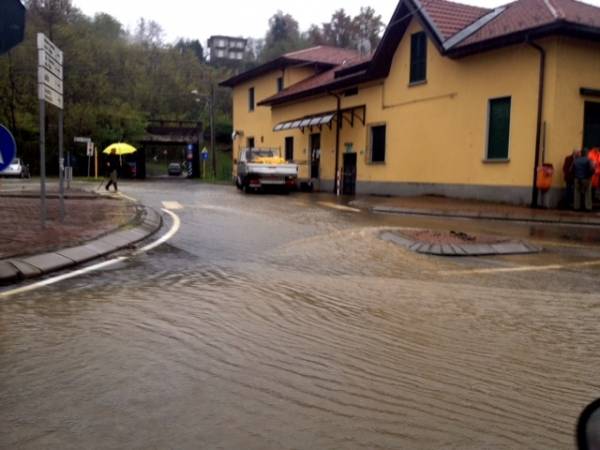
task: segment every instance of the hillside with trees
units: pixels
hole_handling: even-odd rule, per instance
[[[74,136],[91,136],[101,147],[116,141],[134,142],[143,134],[149,119],[186,120],[208,122],[207,102],[197,100],[190,92],[195,89],[202,95],[210,92],[210,85],[231,76],[235,70],[243,70],[293,50],[321,44],[358,48],[362,45],[371,48],[377,44],[382,27],[381,17],[371,8],[363,8],[357,17],[349,17],[343,9],[335,12],[331,21],[302,32],[293,16],[279,12],[272,17],[265,39],[252,39],[252,48],[242,66],[236,68],[212,66],[207,62],[204,48],[198,40],[180,40],[174,43],[164,42],[162,29],[157,22],[140,19],[135,30],[127,31],[120,22],[108,14],[98,14],[93,17],[86,16],[69,0],[24,0],[27,11],[26,40],[0,59],[0,121],[13,131],[18,142],[20,155],[31,164],[33,173],[37,172],[39,120],[39,106],[37,98],[37,62],[36,33],[43,32],[62,49],[65,55],[64,77],[65,91],[65,142],[68,148],[75,149],[72,144]],[[218,89],[215,108],[218,137],[227,145],[231,131],[231,93],[226,89]],[[49,168],[57,166],[57,111],[49,107],[47,122],[47,143]]]

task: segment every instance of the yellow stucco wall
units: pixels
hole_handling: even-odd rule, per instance
[[[234,130],[244,133],[234,141],[234,160],[238,159],[241,149],[246,148],[248,138],[254,137],[256,147],[267,148],[277,148],[284,151],[284,140],[273,132],[274,124],[279,122],[273,120],[270,107],[258,106],[259,102],[277,93],[277,79],[283,76],[284,86],[289,86],[314,75],[315,71],[313,67],[289,67],[284,69],[271,72],[256,79],[240,84],[233,89],[233,118]],[[255,111],[249,111],[249,90],[252,86],[255,90]],[[234,171],[237,169],[234,164]]]
[[[591,101],[600,102],[600,98],[584,97],[580,94],[580,87],[600,89],[600,44],[564,37],[556,38],[556,58],[561,62],[553,68],[556,74],[556,82],[547,89],[553,93],[555,101],[546,105],[544,117],[546,124],[546,161],[553,164],[558,173],[554,180],[556,186],[564,185],[561,172],[564,159],[574,148],[581,148],[583,141],[584,119],[584,107],[585,101]]]
[[[421,30],[420,25],[414,20],[396,51],[389,76],[381,84],[361,88],[358,96],[343,98],[342,108],[367,105],[367,125],[387,123],[386,164],[368,164],[368,128],[358,125],[351,129],[346,123],[341,134],[340,164],[345,143],[351,143],[358,152],[358,181],[530,186],[532,176],[537,107],[538,61],[536,51],[525,46],[513,47],[455,60],[442,57],[430,41],[428,47],[427,83],[409,87],[410,35]],[[506,163],[485,163],[487,128],[488,99],[512,96],[510,161]],[[314,99],[275,108],[272,117],[275,122],[335,109],[335,99],[331,97]],[[335,130],[324,129],[322,171],[323,179],[332,180],[334,176]]]
[[[501,186],[522,188],[524,192],[531,187],[534,173],[540,54],[531,46],[523,44],[456,59],[441,56],[433,43],[428,41],[427,83],[409,86],[410,35],[423,29],[415,19],[409,27],[394,56],[389,76],[384,80],[360,87],[358,96],[342,97],[342,108],[367,105],[366,127],[357,122],[353,128],[345,123],[340,135],[340,167],[346,144],[352,144],[358,155],[358,182]],[[545,146],[545,159],[556,166],[555,186],[560,186],[562,161],[572,147],[581,145],[583,129],[583,99],[578,92],[580,87],[600,88],[600,45],[561,37],[551,37],[538,42],[545,48],[547,55],[543,119],[546,123]],[[309,178],[309,142],[311,131],[271,132],[274,124],[336,109],[336,98],[327,95],[262,110],[250,117],[243,111],[247,106],[247,89],[250,84],[257,86],[257,99],[272,94],[278,75],[274,74],[236,88],[234,94],[235,128],[259,130],[253,134],[264,136],[264,146],[284,148],[285,137],[293,135],[295,142],[295,160],[301,164],[301,178]],[[505,162],[486,162],[489,99],[507,96],[512,98],[509,160]],[[335,175],[335,127],[321,129],[321,180],[332,181]],[[369,164],[369,125],[386,123],[387,127],[386,160],[384,164]],[[298,79],[312,74],[297,72]]]

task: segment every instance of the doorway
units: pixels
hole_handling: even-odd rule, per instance
[[[255,141],[254,137],[248,137],[247,140],[247,148],[250,149],[254,149],[255,147]]]
[[[600,102],[585,102],[584,127],[584,138],[583,147],[588,149],[595,148],[600,148]]]
[[[342,195],[356,195],[357,164],[357,153],[345,153],[343,160],[343,174]]]
[[[321,135],[318,133],[310,135],[310,140],[311,162],[311,179],[320,179],[320,168],[321,146]]]

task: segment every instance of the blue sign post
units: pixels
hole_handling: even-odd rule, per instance
[[[0,124],[0,172],[3,172],[12,162],[16,155],[16,144],[15,140],[13,136],[7,128]]]

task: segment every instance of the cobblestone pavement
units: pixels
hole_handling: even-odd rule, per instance
[[[119,198],[93,197],[88,195],[84,192],[73,191],[70,195],[80,194],[82,198],[66,198],[65,203],[66,214],[64,223],[60,223],[59,208],[59,201],[56,197],[47,199],[48,211],[48,217],[46,228],[42,230],[40,215],[40,198],[18,197],[0,197],[0,243],[0,259],[16,256],[28,255],[50,251],[61,248],[74,246],[112,231],[126,224],[136,217],[136,209],[134,205]]]
[[[181,180],[123,184],[124,193],[156,209],[169,205],[181,220],[181,229],[167,244],[107,269],[0,301],[0,448],[76,450],[137,448],[285,450],[344,449],[467,449],[572,449],[575,417],[599,392],[600,242],[599,229],[432,218],[375,215],[341,205],[332,196],[296,194],[288,196],[244,195],[227,186],[212,186]],[[383,230],[408,228],[450,229],[528,239],[545,247],[543,254],[534,255],[452,259],[419,255],[379,238]]]

